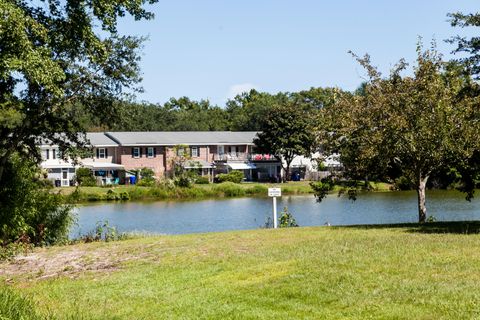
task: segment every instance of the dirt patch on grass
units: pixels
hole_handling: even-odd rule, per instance
[[[114,247],[110,246],[102,246],[98,248],[92,248],[87,245],[81,246],[76,245],[74,246],[68,246],[52,250],[46,249],[37,249],[30,253],[18,256],[10,261],[0,263],[0,277],[5,277],[8,282],[17,277],[32,280],[44,279],[61,276],[66,276],[74,278],[84,271],[110,272],[120,269],[123,262],[134,259],[142,258],[146,254],[130,254],[124,251],[120,252]]]

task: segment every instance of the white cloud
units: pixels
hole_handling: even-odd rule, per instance
[[[257,89],[257,87],[253,84],[249,83],[245,83],[243,84],[239,84],[233,85],[229,88],[227,98],[228,99],[234,98],[235,96],[245,92],[249,92],[252,89]]]

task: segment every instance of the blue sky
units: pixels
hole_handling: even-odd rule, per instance
[[[349,49],[360,55],[370,53],[373,63],[385,72],[402,57],[410,61],[415,60],[415,49],[418,36],[422,36],[427,46],[434,37],[440,51],[448,58],[453,47],[442,40],[457,34],[465,34],[469,30],[453,29],[447,21],[447,13],[456,11],[475,12],[479,9],[478,1],[450,0],[404,0],[400,1],[372,0],[361,1],[281,0],[161,0],[150,8],[156,15],[155,20],[136,22],[126,18],[122,20],[118,28],[121,33],[150,37],[144,45],[141,63],[145,93],[138,95],[138,99],[156,103],[163,103],[171,97],[187,96],[193,99],[208,99],[213,103],[223,106],[227,99],[240,92],[252,88],[273,93],[280,91],[296,91],[313,87],[335,86],[351,91],[361,83],[364,72],[349,54]]]

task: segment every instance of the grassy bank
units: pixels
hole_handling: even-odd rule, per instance
[[[442,224],[430,224],[426,227],[408,226],[383,228],[339,227],[300,228],[137,238],[120,242],[83,244],[37,250],[28,257],[0,265],[0,278],[7,279],[11,289],[31,301],[39,314],[57,318],[112,319],[156,319],[160,318],[211,319],[421,319],[472,319],[480,316],[479,292],[480,238],[477,225],[453,224],[446,229]],[[20,305],[29,305],[18,297],[14,297]],[[463,234],[467,231],[476,234]]]
[[[307,194],[313,193],[308,181],[300,181],[277,184],[257,183],[246,183],[236,184],[228,182],[217,184],[205,184],[195,185],[190,188],[186,188],[174,187],[168,188],[161,186],[150,187],[134,186],[94,187],[80,187],[77,189],[73,187],[57,189],[69,199],[75,202],[104,201],[152,200],[192,199],[213,198],[233,197],[256,196],[266,196],[268,187],[282,187],[282,193],[286,195]],[[384,183],[371,183],[372,189],[379,191],[389,191],[391,185]]]

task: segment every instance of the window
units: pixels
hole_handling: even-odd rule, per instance
[[[153,158],[154,156],[154,148],[152,147],[148,147],[147,150],[147,157],[149,158]]]
[[[140,148],[138,147],[134,147],[133,150],[133,157],[135,158],[139,158],[140,156]]]
[[[45,159],[48,160],[49,158],[49,154],[50,152],[49,151],[51,150],[47,149],[46,150]]]
[[[177,151],[177,156],[183,156],[184,154],[184,150],[185,152],[184,148],[178,148]]]
[[[57,154],[55,149],[52,149],[52,159],[56,159],[56,156]]]
[[[106,152],[105,148],[98,148],[97,151],[97,158],[101,159],[105,159],[106,157]]]
[[[197,157],[199,156],[199,152],[198,147],[191,147],[191,156],[193,157]]]

